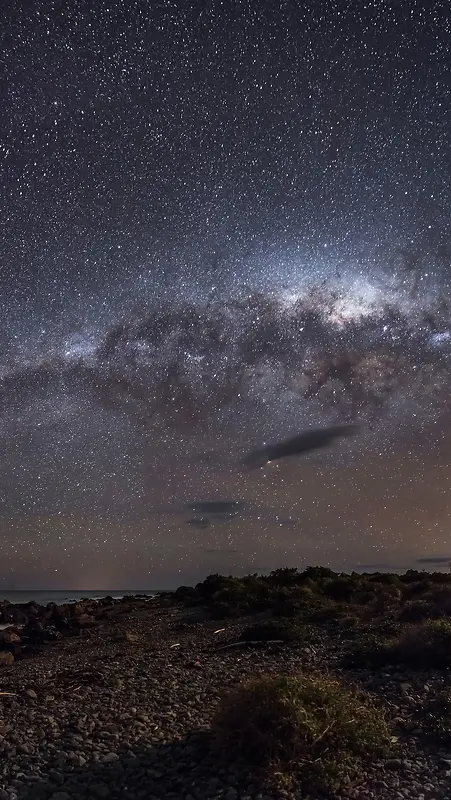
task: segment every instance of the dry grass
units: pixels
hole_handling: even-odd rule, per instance
[[[269,775],[279,775],[314,788],[335,789],[344,781],[357,773],[363,761],[369,757],[386,752],[390,744],[390,733],[383,713],[368,696],[351,692],[336,681],[329,678],[308,676],[287,677],[280,676],[258,678],[240,687],[224,699],[216,720],[217,742],[226,758],[240,760],[263,770]]]

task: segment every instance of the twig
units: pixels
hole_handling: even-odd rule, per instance
[[[332,720],[326,727],[320,735],[313,741],[312,746],[316,745],[319,741],[321,741],[328,732],[333,726],[335,724],[336,720]]]

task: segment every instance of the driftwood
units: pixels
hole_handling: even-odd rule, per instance
[[[267,640],[240,640],[220,647],[215,649],[215,652],[217,652],[234,648],[242,647],[259,645],[276,644],[284,644],[283,640]]]

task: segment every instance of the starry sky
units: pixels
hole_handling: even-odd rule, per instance
[[[219,572],[267,571],[282,565],[324,564],[342,570],[439,565],[450,557],[451,457],[451,136],[451,10],[446,2],[359,0],[181,2],[4,0],[0,24],[1,115],[0,120],[0,437],[0,588],[169,588]],[[359,434],[301,459],[292,458],[248,473],[240,464],[250,449],[316,426],[358,422]]]

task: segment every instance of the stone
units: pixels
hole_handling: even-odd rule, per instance
[[[139,635],[131,631],[126,630],[123,635],[124,640],[130,643],[131,644],[138,644],[141,640]]]
[[[0,634],[1,639],[2,639],[4,644],[11,644],[13,645],[21,643],[21,636],[18,630],[17,630],[12,627],[11,628],[7,628],[3,630]]]
[[[14,658],[13,654],[7,651],[0,651],[0,667],[4,667],[12,665],[14,662]]]
[[[77,618],[78,624],[82,627],[90,627],[96,624],[96,620],[95,620],[94,616],[93,616],[89,614],[82,614]]]
[[[107,785],[103,783],[95,784],[90,786],[91,793],[100,798],[106,798],[111,793]]]
[[[109,752],[111,753],[107,753],[102,759],[102,762],[106,764],[111,763],[117,760],[118,760],[119,756],[115,753],[113,752]]]

